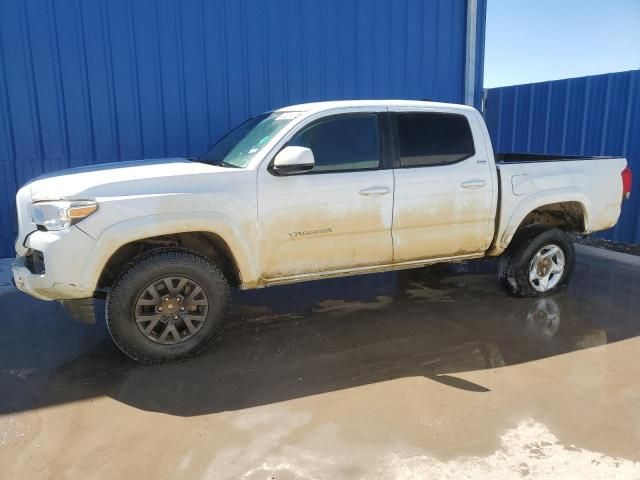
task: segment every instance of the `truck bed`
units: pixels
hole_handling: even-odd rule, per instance
[[[497,226],[493,254],[500,253],[509,243],[513,235],[526,215],[541,206],[568,204],[580,209],[584,215],[584,233],[603,230],[612,227],[618,220],[623,195],[621,173],[626,166],[626,160],[621,157],[565,157],[546,155],[516,154],[496,154],[500,194]]]

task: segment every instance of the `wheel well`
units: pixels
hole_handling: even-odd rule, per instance
[[[569,232],[584,232],[586,228],[585,221],[585,211],[583,205],[578,202],[562,202],[541,206],[529,213],[523,220],[517,230],[530,225],[542,225],[555,226]]]
[[[150,250],[168,247],[182,247],[196,252],[214,262],[221,269],[231,286],[238,286],[242,283],[238,267],[228,244],[219,236],[209,232],[186,232],[146,238],[127,243],[116,250],[111,256],[104,267],[98,282],[97,290],[111,287],[126,264],[139,255]]]

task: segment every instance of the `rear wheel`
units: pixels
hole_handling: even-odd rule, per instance
[[[500,264],[500,279],[509,292],[518,297],[540,297],[550,295],[566,287],[572,275],[575,261],[575,254],[572,241],[565,232],[557,228],[549,229],[543,227],[534,226],[523,229],[513,240],[512,244],[503,255]]]
[[[228,284],[220,269],[208,259],[187,250],[177,249],[163,249],[145,254],[128,266],[115,283],[107,298],[106,309],[107,326],[116,345],[128,356],[143,364],[152,364],[181,359],[198,354],[220,336],[230,305],[230,292]]]

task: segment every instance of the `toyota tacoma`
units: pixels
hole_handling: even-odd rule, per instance
[[[568,285],[574,266],[574,249],[569,233],[586,234],[615,226],[625,197],[630,193],[631,173],[624,158],[597,158],[507,154],[495,155],[482,115],[472,107],[431,102],[390,100],[321,102],[287,107],[257,115],[234,129],[198,158],[153,159],[77,168],[45,175],[26,184],[17,193],[18,234],[13,275],[16,288],[42,300],[60,300],[78,319],[92,319],[94,298],[105,298],[106,320],[112,339],[125,354],[142,363],[153,364],[195,355],[219,337],[230,307],[230,288],[248,289],[355,274],[420,267],[431,264],[500,256],[500,276],[507,290],[515,296],[547,296]]]

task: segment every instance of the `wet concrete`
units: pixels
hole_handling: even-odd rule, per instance
[[[223,341],[201,357],[181,363],[150,368],[137,365],[120,354],[111,343],[102,321],[93,327],[72,323],[54,304],[37,301],[7,288],[0,295],[2,330],[0,338],[0,478],[277,478],[513,478],[640,478],[640,313],[640,258],[580,246],[575,279],[568,291],[545,299],[511,299],[502,292],[495,276],[495,263],[486,261],[395,273],[364,276],[235,293],[236,306]]]

